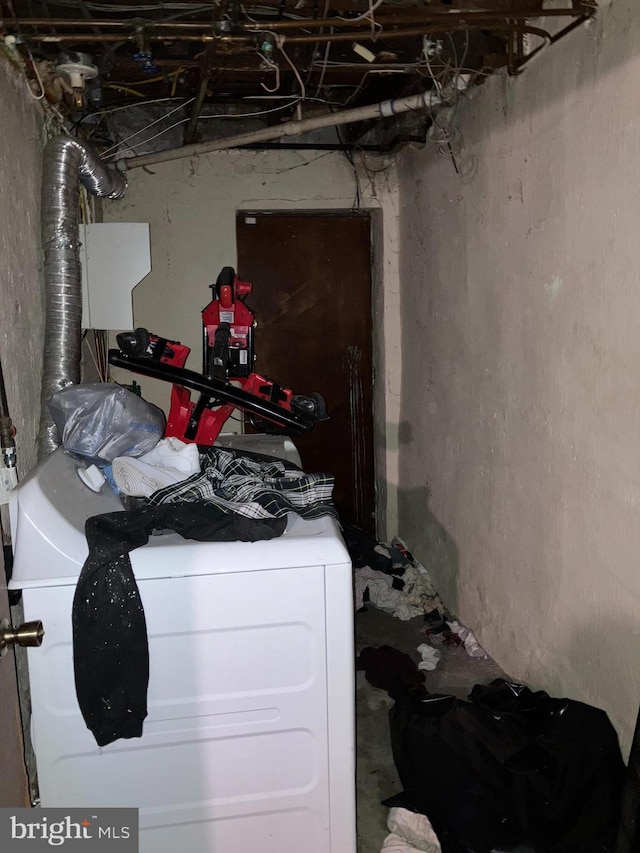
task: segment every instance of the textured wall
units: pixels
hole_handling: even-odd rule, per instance
[[[11,415],[17,430],[16,439],[20,474],[24,474],[35,463],[37,429],[39,418],[44,299],[43,295],[40,244],[40,201],[42,153],[39,112],[23,81],[0,55],[0,185],[2,189],[0,196],[0,292],[2,296],[2,309],[0,313],[0,351]]]
[[[450,162],[427,150],[407,155],[401,169],[401,254],[403,363],[400,475],[400,531],[435,572],[445,599],[477,632],[486,647],[511,674],[536,686],[605,707],[628,746],[640,697],[640,5],[636,0],[615,0],[590,24],[550,48],[517,79],[492,79],[462,107],[459,118],[466,142],[457,176]]]
[[[39,231],[41,165],[42,157],[39,112],[23,81],[0,55],[0,244],[0,292],[2,299],[0,314],[0,351],[10,412],[17,431],[16,440],[19,471],[23,476],[35,462],[37,426],[39,422],[43,319],[43,300]],[[0,803],[7,806],[28,805],[28,795],[23,763],[23,753],[13,660],[14,651],[10,650],[0,666],[0,764],[2,771],[0,786]],[[5,589],[3,563],[0,557],[0,617],[9,616]],[[18,666],[23,672],[24,658],[24,653],[18,657]]]
[[[193,349],[187,367],[200,370],[201,340],[200,312],[211,296],[208,288],[224,265],[236,265],[235,219],[237,210],[349,210],[354,202],[355,189],[354,176],[345,158],[340,153],[262,152],[231,151],[158,165],[151,170],[133,169],[129,174],[129,189],[124,199],[104,205],[104,221],[139,221],[151,223],[152,272],[134,289],[134,323],[183,342]],[[397,262],[397,185],[392,172],[389,180],[380,172],[375,187],[362,175],[363,207],[374,211],[374,325],[376,385],[375,391],[376,441],[376,465],[379,487],[386,501],[379,503],[379,529],[384,532],[387,507],[389,530],[396,531],[397,443],[396,438],[399,410],[399,306]],[[169,397],[169,385],[144,378],[143,394],[166,409]],[[114,375],[130,382],[130,375],[120,372]]]

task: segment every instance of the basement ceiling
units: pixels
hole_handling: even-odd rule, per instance
[[[5,50],[21,64],[34,89],[66,116],[76,133],[89,137],[101,149],[125,148],[129,154],[195,142],[240,129],[274,124],[435,90],[453,89],[462,75],[474,86],[499,70],[515,75],[538,52],[595,13],[594,0],[263,0],[258,4],[229,0],[201,3],[190,0],[140,3],[127,0],[0,0]],[[341,144],[361,141],[374,124],[361,122],[344,127]],[[154,130],[126,146],[126,133],[137,124]],[[387,146],[403,141],[402,133],[386,134]]]

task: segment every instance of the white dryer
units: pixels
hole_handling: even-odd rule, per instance
[[[140,850],[144,853],[354,853],[356,844],[355,815],[353,624],[351,564],[336,524],[329,518],[307,522],[291,514],[285,535],[271,541],[199,543],[168,534],[151,537],[149,544],[130,554],[145,611],[150,653],[149,710],[142,738],[118,741],[99,749],[81,717],[76,698],[73,672],[71,610],[76,581],[87,554],[83,522],[94,514],[123,510],[119,500],[106,486],[96,495],[79,480],[74,459],[58,449],[13,492],[11,508],[15,555],[11,588],[23,590],[25,618],[44,622],[43,646],[29,650],[33,737],[42,806],[132,806],[140,808]]]

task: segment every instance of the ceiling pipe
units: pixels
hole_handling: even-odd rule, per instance
[[[270,127],[234,136],[133,157],[119,159],[118,164],[120,168],[129,169],[161,163],[198,155],[270,141],[286,136],[293,137],[314,130],[374,119],[386,118],[414,110],[445,106],[453,101],[459,92],[465,90],[469,86],[470,75],[462,74],[457,77],[456,86],[447,89],[441,98],[433,89],[420,94],[301,120],[291,121],[278,126]]]
[[[41,215],[41,232],[44,257],[45,318],[44,356],[41,389],[41,415],[37,454],[40,459],[52,452],[59,444],[58,432],[48,410],[48,401],[53,393],[69,385],[80,382],[80,360],[82,305],[81,270],[79,252],[79,198],[80,182],[93,195],[111,198],[120,198],[126,193],[127,179],[118,171],[107,168],[92,148],[79,140],[58,135],[48,142],[44,152]]]
[[[370,41],[375,42],[381,39],[400,39],[417,37],[434,33],[443,33],[442,25],[432,25],[393,30],[390,29],[380,33],[368,31],[310,35],[282,37],[285,45],[302,44],[311,44],[331,42],[350,42],[356,37],[361,41]],[[546,31],[536,27],[515,25],[511,23],[496,22],[486,26],[493,31],[510,31],[516,33],[527,33],[541,36],[546,39],[550,39],[550,35]],[[479,22],[469,25],[462,22],[457,25],[447,27],[446,32],[466,31],[483,28],[483,24]]]
[[[403,29],[388,29],[382,32],[372,32],[368,30],[354,30],[330,34],[321,33],[305,35],[283,36],[285,45],[350,41],[356,38],[361,41],[377,41],[381,39],[395,39],[412,38],[435,33],[462,31],[487,28],[496,31],[510,31],[516,33],[537,35],[547,39],[551,38],[546,31],[536,27],[515,25],[508,21],[486,22],[476,21],[472,24],[459,23],[448,25],[444,31],[442,24],[424,25]],[[218,42],[222,44],[247,44],[254,43],[258,33],[248,32],[242,35],[237,34],[215,35],[205,33],[197,34],[190,33],[174,35],[149,34],[145,36],[147,41],[156,42],[196,42],[201,43]],[[80,44],[103,41],[107,42],[136,41],[136,35],[114,34],[97,35],[90,33],[81,35],[61,34],[39,35],[28,36],[31,40],[43,43],[71,43]]]
[[[523,9],[507,11],[503,10],[431,10],[425,9],[384,15],[376,14],[376,23],[382,26],[412,23],[417,25],[434,22],[445,24],[448,18],[457,23],[478,20],[482,22],[499,21],[524,21],[542,17],[579,17],[585,14],[584,10],[576,8],[556,8],[546,10],[528,11]],[[277,32],[293,29],[315,29],[331,26],[335,28],[346,28],[360,22],[344,17],[331,17],[288,20],[262,20],[258,22],[244,22],[240,25],[245,31],[256,32],[272,31]],[[142,22],[142,26],[150,31],[156,30],[183,31],[209,31],[216,28],[216,22],[163,22],[150,19]],[[18,20],[14,23],[22,28],[40,27],[61,28],[76,27],[80,28],[89,26],[89,22],[83,19],[61,18],[31,18]],[[90,28],[98,27],[104,29],[131,28],[141,23],[137,20],[129,19],[111,20],[91,19]],[[366,26],[370,28],[370,22],[366,21]]]

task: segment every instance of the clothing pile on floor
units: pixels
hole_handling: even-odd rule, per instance
[[[434,624],[441,624],[445,610],[428,572],[408,550],[405,543],[397,537],[389,544],[380,543],[372,536],[354,525],[346,524],[343,529],[345,540],[354,569],[355,610],[361,610],[368,603],[406,622],[419,615],[429,617]]]
[[[403,791],[382,801],[393,810],[399,808],[427,817],[429,822],[396,820],[382,853],[418,850],[451,853],[613,853],[619,819],[624,766],[616,732],[603,710],[565,698],[553,698],[543,691],[534,692],[526,686],[501,679],[473,687],[468,701],[427,691],[423,675],[411,657],[389,646],[362,649],[356,666],[373,686],[385,690],[396,701],[389,714],[392,750]],[[434,831],[440,847],[436,847],[429,831]]]

